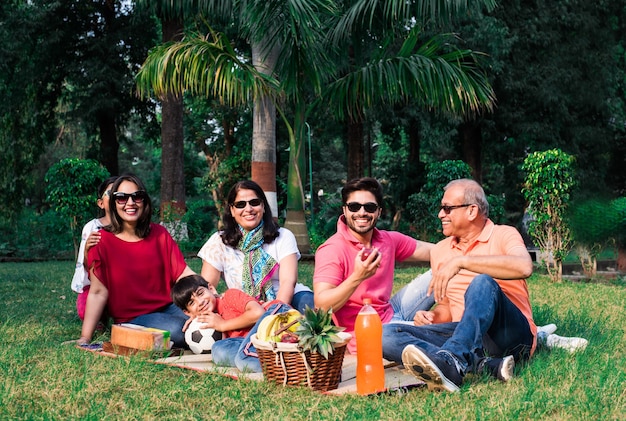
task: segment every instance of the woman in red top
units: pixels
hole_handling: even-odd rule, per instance
[[[188,317],[172,303],[170,294],[171,286],[180,278],[194,273],[187,265],[179,248],[165,228],[151,222],[152,205],[141,179],[129,174],[120,176],[113,186],[110,203],[111,225],[103,230],[99,244],[89,250],[88,261],[91,284],[79,343],[88,343],[91,339],[97,323],[106,305],[115,323],[131,323],[170,331],[174,347],[186,347],[182,328]]]

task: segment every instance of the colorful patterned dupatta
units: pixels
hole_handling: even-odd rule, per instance
[[[264,242],[263,233],[263,220],[257,227],[248,233],[239,225],[239,228],[243,236],[238,245],[238,247],[244,254],[242,277],[242,283],[243,291],[261,301],[270,301],[276,298],[272,285],[271,279],[273,274],[279,267],[278,262],[262,248]]]

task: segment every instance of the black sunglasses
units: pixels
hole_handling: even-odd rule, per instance
[[[358,212],[362,206],[365,210],[365,211],[369,213],[373,213],[377,211],[379,207],[376,203],[370,202],[363,204],[356,202],[349,202],[351,203],[346,203],[345,205],[349,210],[351,212]]]
[[[471,206],[474,204],[462,204],[460,205],[443,205],[439,208],[446,214],[450,214],[451,211],[455,209]]]
[[[238,201],[233,203],[232,206],[233,206],[238,209],[242,209],[246,207],[247,204],[250,204],[250,206],[255,207],[260,206],[262,202],[260,198],[256,198],[248,201]]]
[[[148,194],[144,191],[140,190],[132,193],[128,193],[118,192],[113,193],[113,197],[118,204],[122,205],[126,204],[129,198],[132,198],[135,203],[142,203],[146,198]]]

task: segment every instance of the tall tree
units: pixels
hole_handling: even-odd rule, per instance
[[[184,163],[184,138],[183,115],[184,110],[182,94],[169,92],[161,96],[161,186],[160,195],[161,203],[160,208],[162,221],[171,224],[168,228],[178,237],[185,237],[184,228],[178,233],[178,224],[186,210],[186,201]],[[155,13],[161,21],[161,43],[175,42],[182,40],[184,27],[183,22],[185,11],[182,4],[156,0],[139,0],[138,5]]]
[[[64,101],[71,105],[70,113],[65,116],[86,125],[89,133],[96,133],[100,140],[92,156],[104,164],[111,174],[119,174],[118,154],[125,127],[133,115],[153,116],[152,107],[133,95],[134,75],[143,58],[155,41],[156,33],[153,29],[153,22],[148,14],[138,12],[122,1],[100,0],[87,2],[75,0],[64,0],[69,4],[73,4],[69,9],[76,14],[67,16],[73,24],[68,26],[68,31],[73,31],[76,37],[76,42],[66,47],[73,53],[74,59],[66,65],[67,76],[66,83],[71,88],[64,96]]]
[[[120,1],[99,0],[95,1],[64,0],[55,2],[31,0],[2,2],[2,36],[6,41],[1,44],[10,49],[3,56],[6,67],[3,71],[1,89],[6,90],[5,97],[12,98],[9,113],[2,112],[4,122],[2,130],[11,152],[3,155],[9,159],[6,169],[11,173],[6,191],[15,193],[13,204],[18,204],[24,200],[15,200],[27,183],[23,182],[16,183],[37,160],[45,146],[55,141],[63,142],[67,132],[61,128],[71,126],[80,127],[88,136],[97,139],[91,156],[106,164],[111,173],[118,172],[117,154],[120,133],[131,115],[145,114],[149,108],[131,95],[134,72],[153,40],[142,16],[136,15]],[[19,114],[11,118],[10,112]],[[20,139],[27,140],[23,145]]]
[[[322,55],[320,26],[316,16],[317,10],[326,8],[326,0],[316,2],[278,1],[246,3],[235,13],[233,7],[223,9],[224,4],[202,5],[199,11],[206,16],[212,16],[211,12],[224,18],[225,14],[235,14],[242,36],[251,44],[251,55],[242,67],[238,65],[242,63],[233,49],[233,59],[236,64],[238,77],[228,79],[229,86],[220,85],[209,93],[228,103],[232,101],[251,101],[254,105],[251,177],[259,183],[268,196],[274,215],[278,214],[276,187],[276,108],[278,96],[284,95],[289,102],[294,101],[297,113],[291,125],[284,111],[280,112],[290,132],[291,160],[288,188],[288,208],[300,212],[304,224],[301,174],[304,170],[303,161],[302,136],[305,120],[304,96],[300,93],[304,84],[319,89],[320,83],[319,69]],[[217,65],[231,66],[223,61],[231,51],[218,51],[223,35],[213,32],[207,37],[189,37],[181,42],[171,45],[171,49],[156,50],[151,56],[140,74],[139,82],[145,89],[149,84],[159,91],[159,77],[181,77],[174,83],[167,83],[167,88],[179,93],[188,89],[208,92],[209,88],[196,86],[215,81],[209,78],[216,77],[226,79]],[[261,82],[266,79],[276,86],[271,97],[266,89],[254,88],[255,81]],[[207,57],[198,61],[191,51],[200,51],[200,43],[207,41],[211,38],[203,52]],[[154,65],[155,62],[165,63],[176,59],[176,65],[168,70],[164,66]],[[255,73],[249,77],[241,76],[241,69],[252,69]],[[207,63],[213,53],[220,62],[216,64]],[[244,88],[250,90],[241,95],[235,93]],[[210,70],[207,74],[203,66],[209,66]],[[304,239],[309,240],[304,227]],[[210,75],[207,80],[203,74]]]
[[[65,45],[74,43],[74,39],[68,32],[52,30],[57,28],[67,10],[63,5],[13,0],[0,3],[0,53],[3,58],[0,62],[0,92],[4,99],[0,104],[0,185],[0,210],[4,216],[14,216],[24,204],[26,192],[31,184],[29,173],[33,164],[48,144],[56,138],[56,106],[61,94],[61,84],[65,77],[65,69],[57,63],[66,63]],[[53,57],[53,51],[58,54]]]
[[[397,1],[382,3],[375,0],[347,1],[344,13],[331,34],[333,43],[342,55],[337,57],[337,76],[328,86],[328,98],[337,116],[346,122],[348,142],[348,179],[364,175],[364,130],[363,125],[366,112],[374,104],[391,104],[412,101],[423,108],[460,115],[474,114],[491,107],[494,98],[493,93],[485,75],[478,66],[476,53],[468,49],[455,48],[455,38],[451,35],[424,36],[424,27],[431,22],[447,22],[469,9],[470,2],[463,0],[451,2],[427,1],[416,3]],[[491,0],[484,0],[478,4],[492,9],[496,3]]]

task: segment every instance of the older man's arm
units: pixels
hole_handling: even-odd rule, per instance
[[[531,276],[533,268],[532,260],[525,247],[517,247],[509,251],[508,255],[460,256],[454,257],[442,265],[438,270],[434,271],[428,293],[435,293],[435,301],[440,301],[445,294],[448,282],[455,275],[462,269],[465,269],[476,273],[489,275],[495,279],[508,280],[525,279]]]

